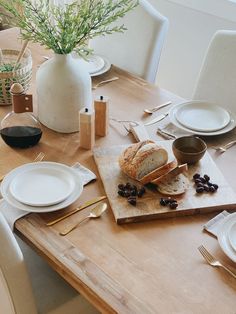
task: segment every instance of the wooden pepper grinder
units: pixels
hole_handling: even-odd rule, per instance
[[[95,124],[94,111],[87,109],[89,108],[84,108],[80,111],[79,116],[79,120],[80,130],[79,134],[80,142],[80,147],[84,148],[89,150],[92,149],[95,143]]]
[[[99,136],[106,136],[108,132],[109,124],[109,102],[107,98],[102,96],[100,96],[100,98],[94,101],[95,117],[95,134]]]

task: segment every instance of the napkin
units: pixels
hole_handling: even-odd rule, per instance
[[[174,135],[178,138],[179,137],[190,135],[192,135],[191,133],[183,130],[175,126],[173,123],[170,122],[166,124],[161,127],[162,130]]]
[[[203,229],[214,235],[216,238],[218,233],[218,232],[221,225],[223,221],[230,213],[226,211],[224,211],[222,212],[207,222],[203,227]]]
[[[30,212],[24,211],[23,211],[9,204],[3,199],[1,200],[0,201],[0,210],[3,214],[11,229],[13,230],[14,228],[14,224],[16,220],[28,214]],[[84,186],[86,185],[97,178],[95,174],[90,170],[79,163],[77,161],[72,167],[80,176],[82,180]]]
[[[96,180],[97,177],[96,176],[92,171],[87,168],[83,166],[78,162],[76,163],[72,166],[76,171],[77,171],[81,178],[84,186],[88,184],[90,182],[94,180]]]

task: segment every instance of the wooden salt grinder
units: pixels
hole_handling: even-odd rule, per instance
[[[108,132],[109,124],[109,104],[108,99],[103,97],[104,96],[100,96],[100,98],[94,101],[95,117],[95,134],[99,136],[106,136]]]
[[[89,150],[92,149],[95,143],[95,126],[94,115],[94,111],[92,111],[87,108],[84,108],[80,111],[79,116],[79,121],[80,129],[79,133],[80,143],[80,147],[84,148]]]

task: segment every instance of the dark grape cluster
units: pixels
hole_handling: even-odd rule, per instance
[[[166,198],[161,198],[160,201],[160,205],[165,206],[169,206],[170,209],[176,209],[178,206],[177,200],[174,199],[170,197]]]
[[[127,198],[128,203],[134,206],[136,205],[137,201],[137,197],[141,198],[146,191],[144,187],[139,188],[135,185],[128,182],[125,184],[119,184],[118,187],[118,196],[119,194],[122,198],[123,197]]]
[[[196,191],[196,193],[200,194],[206,192],[214,193],[215,192],[218,190],[218,185],[214,183],[210,182],[210,177],[206,174],[203,175],[205,176],[201,176],[199,173],[197,173],[193,175],[193,179],[195,183]]]

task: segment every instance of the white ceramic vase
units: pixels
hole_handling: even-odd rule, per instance
[[[52,59],[50,59],[42,64],[39,68],[36,75],[36,81],[38,109],[38,115],[40,122],[49,128],[58,132],[69,133],[79,131],[79,111],[84,107],[91,108],[92,100],[91,83],[91,79],[89,74],[82,64],[81,60],[73,58],[71,54],[55,54]]]

